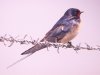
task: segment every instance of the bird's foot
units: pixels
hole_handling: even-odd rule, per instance
[[[72,45],[72,42],[68,42],[68,43],[67,47],[71,48],[75,47]]]

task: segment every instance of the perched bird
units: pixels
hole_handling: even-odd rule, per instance
[[[73,8],[69,8],[71,9],[68,9],[65,13],[58,21],[48,33],[47,31],[47,34],[45,36],[40,42],[45,42],[46,41],[54,43],[60,43],[64,44],[67,43],[71,44],[70,41],[78,34],[78,30],[80,25],[81,20],[80,19],[80,14],[82,13],[79,9]],[[23,55],[28,54],[28,55],[18,60],[12,64],[7,67],[8,68],[9,68],[21,61],[33,54],[35,52],[47,47],[47,45],[45,44],[37,44],[34,46],[22,53],[20,54]]]
[[[69,8],[71,9],[68,9],[65,13],[58,21],[48,33],[47,31],[47,34],[45,36],[40,42],[49,41],[47,42],[60,43],[65,44],[66,43],[70,43],[71,40],[78,34],[78,30],[80,25],[81,20],[80,19],[80,14],[82,13],[79,9],[73,8]],[[21,55],[30,54],[32,54],[37,51],[47,47],[48,46],[44,44],[40,45],[42,44],[36,44],[36,45],[25,51],[26,52],[21,53]]]

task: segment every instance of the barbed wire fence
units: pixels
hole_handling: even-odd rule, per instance
[[[27,40],[25,39],[29,36],[27,35],[26,35],[22,38],[24,39],[18,39],[17,40],[18,36],[14,38],[14,37],[9,35],[9,37],[6,33],[4,36],[0,36],[0,42],[2,42],[6,47],[6,43],[4,42],[9,42],[11,43],[7,46],[10,47],[15,43],[18,43],[22,45],[23,44],[29,44],[36,45],[37,43],[40,44],[44,44],[48,46],[46,47],[51,47],[52,46],[59,49],[59,47],[66,48],[72,48],[76,51],[85,49],[86,50],[99,50],[100,52],[100,46],[98,45],[95,46],[97,47],[93,47],[86,43],[85,42],[85,46],[81,46],[81,43],[75,46],[71,45],[73,46],[70,46],[67,44],[56,43],[46,42],[48,41],[44,42],[39,42],[39,39],[35,40],[34,41],[30,35],[30,39],[32,40]]]
[[[14,43],[18,43],[22,45],[24,44],[28,45],[26,44],[30,44],[34,45],[38,44],[42,45],[43,44],[47,45],[47,49],[48,51],[48,47],[54,46],[52,47],[57,48],[57,52],[59,53],[59,49],[60,47],[63,48],[71,48],[77,52],[80,50],[96,50],[100,51],[100,46],[98,45],[97,45],[94,47],[93,47],[88,44],[86,42],[84,46],[83,46],[80,44],[79,44],[75,46],[67,44],[57,43],[53,43],[45,41],[46,42],[39,42],[39,39],[35,40],[34,41],[30,35],[30,40],[25,39],[28,37],[29,38],[28,34],[27,36],[26,34],[22,39],[18,39],[19,36],[14,37],[10,35],[5,34],[4,36],[0,36],[0,43],[2,43],[6,46],[10,47],[13,46]],[[32,55],[33,54],[28,54],[28,55],[18,60],[7,67],[7,69],[13,66],[23,60]],[[9,45],[6,44],[9,42]]]

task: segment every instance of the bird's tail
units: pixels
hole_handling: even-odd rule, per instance
[[[28,55],[18,60],[7,67],[7,69],[11,68],[12,67],[23,60],[32,55],[33,54],[28,54]]]
[[[25,59],[30,56],[35,52],[44,48],[48,46],[45,44],[37,44],[34,46],[22,53],[20,54],[23,55],[28,54],[28,55],[18,60],[12,64],[7,67],[7,69],[13,66],[19,62]]]
[[[33,53],[46,47],[48,46],[45,44],[36,44],[36,45],[27,50],[20,54],[22,55],[29,54],[33,54]]]

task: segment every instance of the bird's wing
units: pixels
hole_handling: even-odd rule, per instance
[[[42,38],[42,42],[44,39],[50,42],[55,42],[55,38],[62,39],[63,38],[66,33],[67,35],[67,32],[69,32],[72,26],[72,24],[69,20],[67,21],[66,22],[65,18],[61,18],[53,27],[46,35],[44,38],[43,40]]]
[[[54,37],[56,37],[62,34],[63,33],[67,33],[70,29],[71,26],[67,25],[62,25],[64,24],[61,25],[53,30],[51,32],[49,35],[49,36]]]

